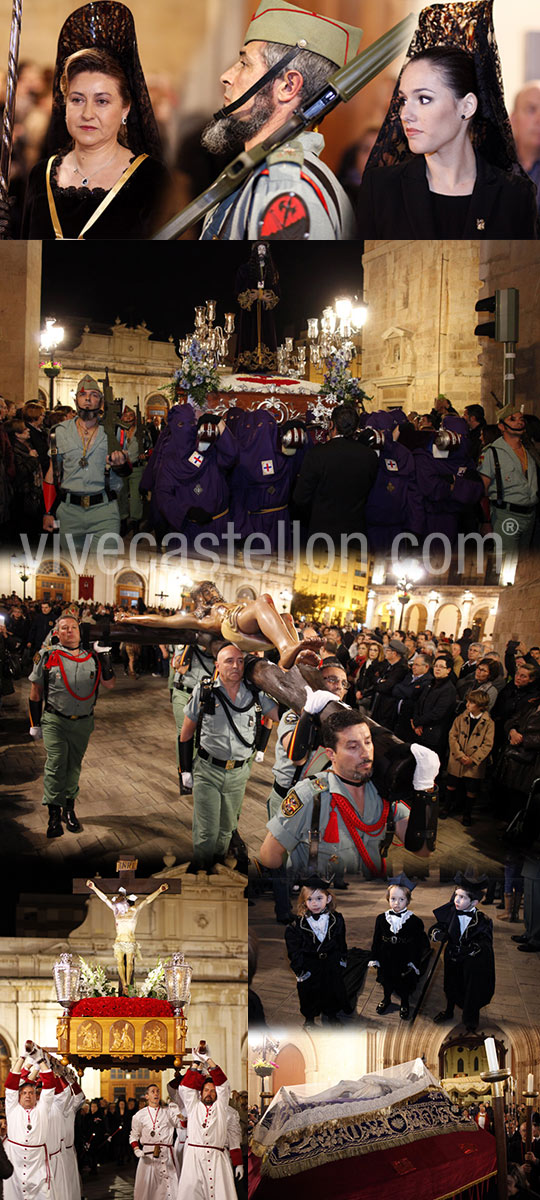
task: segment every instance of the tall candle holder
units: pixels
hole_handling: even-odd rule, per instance
[[[481,1072],[481,1080],[491,1084],[493,1089],[493,1108],[497,1162],[497,1192],[498,1200],[507,1200],[508,1193],[507,1176],[507,1148],[504,1111],[504,1086],[510,1075],[510,1070],[505,1068]]]

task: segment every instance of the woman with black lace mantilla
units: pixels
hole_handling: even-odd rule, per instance
[[[97,0],[72,13],[61,29],[53,88],[53,112],[47,142],[53,154],[36,165],[30,174],[24,208],[21,237],[27,239],[149,239],[164,216],[164,198],[169,185],[168,173],[162,162],[159,134],[138,55],[132,13],[116,0]]]
[[[368,161],[359,193],[357,216],[360,236],[365,239],[446,238],[532,239],[538,236],[535,188],[519,165],[503,93],[501,71],[492,18],[493,0],[468,0],[464,3],[434,5],[423,10],[386,117]]]

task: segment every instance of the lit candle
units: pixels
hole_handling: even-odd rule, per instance
[[[494,1038],[488,1038],[484,1041],[488,1063],[489,1071],[498,1071],[499,1067],[497,1053]]]
[[[527,1080],[527,1092],[530,1093],[534,1091],[534,1077],[532,1073],[529,1072]]]

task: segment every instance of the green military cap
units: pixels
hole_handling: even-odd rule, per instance
[[[289,46],[301,43],[301,48],[323,56],[342,67],[357,54],[363,30],[328,17],[322,16],[289,3],[285,0],[261,0],[248,28],[244,41],[245,45],[251,41],[263,41],[279,43]]]
[[[496,421],[501,422],[507,419],[508,417],[518,415],[522,416],[524,415],[521,408],[513,404],[508,404],[499,410]]]
[[[78,382],[76,390],[76,395],[79,395],[81,390],[90,391],[94,391],[99,394],[100,397],[103,398],[103,392],[98,383],[91,375],[85,374]]]

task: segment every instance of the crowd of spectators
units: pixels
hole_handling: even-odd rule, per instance
[[[198,534],[210,532],[220,539],[232,521],[238,539],[264,534],[266,550],[292,545],[292,521],[298,522],[303,540],[321,534],[338,540],[342,534],[365,534],[370,550],[387,554],[396,535],[409,532],[419,539],[435,533],[444,534],[453,546],[459,534],[486,533],[494,529],[494,511],[502,507],[505,516],[520,499],[516,512],[527,513],[527,530],[514,539],[516,550],[532,543],[538,490],[537,467],[540,462],[540,422],[534,417],[517,417],[524,430],[508,429],[508,422],[488,425],[481,405],[468,405],[460,417],[445,396],[438,396],[430,413],[404,412],[401,408],[360,414],[352,404],[337,405],[325,427],[308,413],[281,424],[267,411],[232,408],[221,418],[210,410],[200,414],[189,403],[174,404],[166,418],[143,422],[136,439],[125,447],[136,470],[129,486],[120,487],[119,498],[122,535],[141,529],[152,532],[159,541],[170,532],[182,534],[192,546]],[[35,539],[42,533],[44,513],[43,484],[49,464],[51,427],[76,416],[75,408],[59,405],[51,412],[35,399],[20,407],[0,396],[0,541],[15,541],[22,531]],[[530,465],[526,496],[494,498],[491,458],[483,465],[482,451],[494,442],[506,452],[524,453]]]

